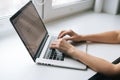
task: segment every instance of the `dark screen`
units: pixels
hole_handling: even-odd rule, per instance
[[[42,41],[45,36],[46,32],[47,33],[46,29],[45,29],[43,24],[34,6],[33,7],[33,3],[31,3],[28,5],[20,11],[19,15],[17,15],[13,21],[12,20],[14,26],[22,39],[22,41],[23,41],[25,45],[28,49],[32,57],[34,57],[36,53],[38,48]]]

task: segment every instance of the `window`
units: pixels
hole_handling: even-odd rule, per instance
[[[65,5],[73,3],[80,1],[83,1],[81,0],[52,0],[52,7],[63,5]]]
[[[48,21],[52,19],[58,18],[62,16],[68,15],[74,13],[86,10],[93,8],[93,6],[94,0],[44,0],[44,12],[43,16],[44,14],[43,19],[46,21]]]

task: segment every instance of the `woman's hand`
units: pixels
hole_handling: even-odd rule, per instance
[[[72,54],[75,49],[74,48],[76,47],[73,46],[63,38],[59,38],[61,39],[58,39],[52,42],[50,47],[56,49],[57,49],[66,54],[67,55],[71,56],[71,57],[75,54]]]
[[[78,35],[78,34],[71,30],[65,30],[61,31],[58,37],[58,39],[62,38],[67,35],[70,37],[66,37],[63,39],[67,40],[71,40],[75,42],[83,41],[82,40],[82,35]]]

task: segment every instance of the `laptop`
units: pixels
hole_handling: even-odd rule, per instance
[[[50,46],[51,41],[52,41],[57,38],[53,36],[48,34],[48,32],[45,26],[36,9],[33,3],[32,2],[31,0],[30,2],[29,2],[22,8],[10,18],[10,20],[16,31],[24,44],[33,60],[35,63],[40,64],[54,66],[66,68],[76,69],[85,70],[87,69],[87,66],[80,62],[76,60],[72,59],[72,58],[65,55],[63,53],[56,49],[50,49],[49,44]],[[85,45],[81,45],[80,48],[84,51],[86,51],[87,45],[86,43]]]

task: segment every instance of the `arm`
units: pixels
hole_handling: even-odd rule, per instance
[[[110,32],[105,32],[101,33],[88,35],[82,36],[82,40],[84,40],[96,42],[110,43],[120,43],[120,31],[108,31]]]
[[[118,31],[112,31],[95,34],[85,35],[79,35],[71,30],[66,30],[68,31],[61,31],[61,33],[60,33],[58,38],[61,38],[65,36],[65,35],[69,35],[71,37],[64,38],[67,40],[71,40],[76,42],[83,41],[90,41],[97,42],[110,43],[120,43],[120,30]]]
[[[55,48],[58,49],[63,52],[77,60],[78,60],[89,66],[90,68],[97,72],[102,73],[106,75],[115,75],[120,74],[120,64],[118,64],[116,65],[109,62],[103,59],[93,56],[89,54],[86,54],[86,53],[79,50],[66,41],[66,40],[62,38],[60,39],[59,39],[55,41],[51,44],[51,48]]]
[[[69,51],[71,55],[72,54],[71,56],[74,56],[74,58],[82,62],[87,65],[92,69],[97,72],[110,76],[112,76],[120,74],[120,64],[116,64],[116,65],[109,62],[103,59],[93,56],[89,54],[85,54],[87,53],[81,51],[74,48],[72,49],[74,50]]]

